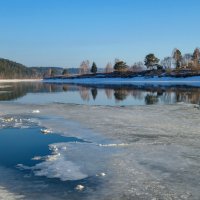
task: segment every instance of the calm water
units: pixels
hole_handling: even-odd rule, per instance
[[[179,86],[174,85],[170,86],[155,86],[151,85],[136,86],[130,85],[122,86],[124,85],[114,86],[101,86],[96,85],[92,86],[79,85],[59,84],[37,83],[6,83],[0,85],[0,101],[12,101],[22,103],[26,103],[43,104],[55,102],[64,103],[84,104],[93,105],[140,105],[163,104],[173,104],[179,102],[198,104],[200,103],[200,87],[185,86],[187,85]]]
[[[0,164],[6,167],[13,167],[20,163],[23,163],[24,165],[31,166],[39,162],[31,159],[35,157],[36,156],[45,156],[50,154],[50,151],[48,147],[49,144],[61,142],[83,142],[83,141],[77,138],[60,136],[59,134],[42,134],[39,128],[22,129],[14,128],[9,128],[5,129],[0,129]]]

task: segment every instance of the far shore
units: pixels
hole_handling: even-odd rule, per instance
[[[39,82],[43,80],[44,79],[0,79],[0,83],[4,83],[15,82]]]

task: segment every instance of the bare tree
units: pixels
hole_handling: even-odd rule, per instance
[[[192,58],[195,68],[196,67],[199,65],[200,61],[200,49],[198,48],[197,47],[194,51]]]
[[[191,62],[192,64],[192,54],[187,53],[186,55],[185,53],[182,59],[182,64],[187,67],[188,67]]]
[[[180,49],[179,51],[176,47],[173,51],[172,56],[175,61],[175,64],[176,68],[180,68],[182,64],[181,62],[182,60],[182,55],[180,51]]]
[[[89,60],[84,60],[86,61],[82,61],[80,65],[79,72],[79,74],[85,74],[89,73]]]
[[[110,62],[108,63],[107,64],[105,68],[105,73],[109,73],[113,72],[113,68],[111,63]]]
[[[170,69],[172,65],[172,59],[173,61],[172,57],[165,57],[161,62],[161,66],[162,64],[163,68],[167,69],[165,68]]]
[[[141,62],[136,62],[130,67],[130,71],[135,72],[140,72],[144,70],[144,63],[140,61]]]

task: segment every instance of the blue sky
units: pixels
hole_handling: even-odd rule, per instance
[[[191,52],[198,46],[200,46],[200,27],[199,23],[200,15],[200,0],[0,0],[0,57],[6,58],[20,62],[28,66],[48,66],[79,67],[81,61],[87,59],[91,61],[95,61],[99,67],[104,67],[108,61],[113,62],[115,58],[123,59],[130,65],[137,61],[143,61],[146,54],[151,53],[155,53],[160,59],[171,54],[173,48],[177,47],[184,53]]]

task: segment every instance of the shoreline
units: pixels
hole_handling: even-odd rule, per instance
[[[40,82],[44,80],[42,79],[0,79],[0,83],[4,83],[15,82]]]
[[[186,78],[180,77],[182,78],[168,77],[160,77],[156,76],[152,77],[146,77],[138,76],[140,77],[124,78],[117,77],[115,78],[102,78],[98,77],[82,78],[60,78],[54,77],[56,78],[40,79],[0,79],[0,83],[4,83],[23,82],[35,82],[52,83],[81,84],[86,84],[93,85],[97,84],[104,85],[108,85],[112,84],[117,85],[128,85],[126,84],[133,85],[142,85],[146,84],[159,85],[171,85],[175,84],[180,85],[189,85],[200,86],[200,76],[184,77]]]
[[[156,76],[152,77],[143,77],[123,78],[75,78],[71,79],[65,78],[57,78],[43,79],[43,82],[46,83],[60,83],[79,84],[83,84],[96,85],[94,84],[108,85],[112,84],[113,85],[140,85],[149,84],[156,85],[160,85],[164,84],[165,85],[175,85],[173,84],[182,85],[189,85],[200,86],[200,76],[196,76],[183,78],[165,77],[161,77]]]

